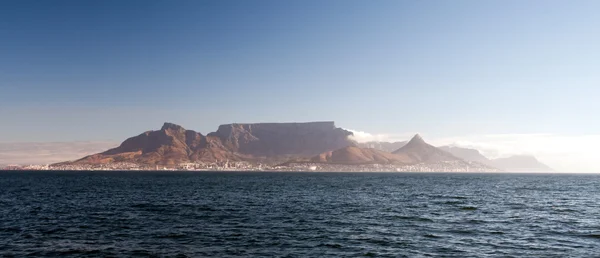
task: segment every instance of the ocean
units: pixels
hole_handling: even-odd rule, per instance
[[[132,257],[421,257],[591,257],[600,255],[600,175],[536,174],[378,173],[329,173],[159,172],[12,172],[0,172],[0,256],[83,257]]]

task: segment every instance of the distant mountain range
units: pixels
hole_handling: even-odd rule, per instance
[[[436,147],[426,143],[420,135],[415,135],[410,141],[400,142],[379,142],[357,143],[351,139],[352,132],[336,127],[334,122],[309,122],[305,123],[278,123],[228,124],[219,126],[217,131],[204,135],[171,123],[165,123],[160,130],[148,131],[128,139],[115,148],[99,153],[87,156],[75,161],[59,163],[63,164],[105,164],[117,162],[126,162],[150,165],[163,165],[172,166],[183,163],[197,162],[246,161],[252,162],[277,163],[304,162],[351,165],[362,164],[397,164],[402,165],[426,163],[453,162],[472,162],[509,171],[552,171],[549,167],[539,162],[533,157],[517,156],[501,159],[490,160],[477,150],[450,146]]]
[[[451,154],[456,157],[466,161],[477,162],[487,166],[501,169],[505,171],[518,172],[554,172],[554,170],[548,166],[542,163],[532,156],[522,155],[515,155],[504,158],[490,159],[484,156],[479,150],[454,146],[442,146],[437,148]],[[408,143],[406,140],[401,142],[371,142],[359,143],[359,146],[365,148],[372,148],[383,151],[394,152],[393,148],[400,149]]]
[[[516,155],[504,158],[493,159],[489,159],[481,154],[478,150],[474,149],[464,148],[452,146],[444,146],[440,148],[464,160],[477,162],[506,171],[515,172],[554,172],[554,170],[548,166],[540,162],[534,156],[520,155]]]
[[[426,143],[421,136],[417,134],[405,145],[400,148],[392,153],[398,155],[404,155],[408,156],[415,163],[432,162],[454,161],[461,160],[450,153]]]
[[[493,159],[491,162],[492,166],[502,169],[506,171],[517,172],[556,172],[553,169],[537,160],[535,157],[526,155],[516,155],[505,158]]]
[[[452,146],[442,146],[438,148],[450,153],[451,153],[455,156],[468,161],[480,162],[480,163],[488,165],[492,165],[489,159],[481,154],[478,150],[458,147]]]
[[[335,127],[334,122],[309,122],[307,123],[268,123],[246,124],[229,124],[219,126],[218,130],[205,136],[199,133],[171,123],[165,123],[160,130],[148,131],[126,140],[118,147],[71,162],[66,162],[73,164],[104,164],[116,162],[128,162],[152,165],[174,165],[189,162],[246,161],[281,162],[293,157],[307,157],[357,144],[348,138],[352,133],[343,129]]]
[[[336,150],[323,153],[304,162],[312,162],[336,164],[406,164],[433,163],[447,161],[460,161],[460,159],[447,152],[426,143],[418,133],[408,142],[393,152],[388,152],[372,148],[367,148],[356,146],[351,146]],[[383,144],[379,146],[390,146],[393,144]]]

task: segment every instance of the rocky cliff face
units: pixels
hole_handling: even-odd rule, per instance
[[[356,144],[347,137],[353,134],[343,129],[335,127],[334,122],[309,122],[307,123],[268,123],[246,124],[233,124],[221,125],[216,132],[209,134],[209,136],[214,136],[219,138],[227,148],[239,153],[259,157],[268,157],[288,155],[303,156],[312,156],[323,152],[336,150],[348,146],[352,146]]]
[[[347,137],[353,133],[336,127],[333,122],[310,122],[308,123],[270,123],[248,124],[235,124],[221,125],[217,131],[206,136],[194,131],[185,129],[181,126],[169,123],[165,123],[160,130],[146,132],[126,140],[118,147],[96,154],[85,157],[74,163],[100,164],[116,162],[131,162],[152,165],[156,164],[167,165],[174,165],[187,162],[203,162],[247,160],[249,161],[267,158],[282,157],[307,157],[349,146],[356,144]]]
[[[78,163],[84,163],[99,164],[115,162],[131,162],[145,164],[150,164],[173,165],[186,162],[225,160],[223,159],[238,160],[241,158],[225,148],[219,139],[214,137],[207,137],[201,134],[191,130],[187,130],[180,126],[166,122],[161,129],[156,131],[148,131],[139,135],[125,140],[121,145],[117,147],[98,154],[88,156],[75,162]]]

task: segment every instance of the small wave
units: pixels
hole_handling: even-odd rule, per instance
[[[463,200],[468,199],[468,197],[462,196],[457,196],[439,195],[430,195],[426,197],[432,199],[454,199]]]
[[[54,228],[50,229],[43,229],[39,230],[41,233],[46,234],[53,234],[65,231],[63,228]]]
[[[152,205],[148,203],[135,203],[137,204],[132,204],[131,207],[134,208],[144,208],[149,207]]]
[[[447,202],[442,202],[442,204],[453,205],[465,204],[465,202],[461,201],[445,201]]]
[[[477,231],[469,230],[450,230],[447,232],[458,234],[475,234],[476,232]]]
[[[182,233],[168,233],[170,234],[166,234],[157,236],[157,238],[174,239],[178,239],[187,237],[187,235]]]
[[[184,203],[186,204],[179,204],[177,208],[196,211],[216,211],[218,210],[208,205],[204,205],[190,204]]]
[[[565,208],[567,209],[565,209],[554,208],[554,209],[556,212],[567,213],[580,212],[577,210]]]
[[[141,255],[148,256],[153,256],[153,253],[150,252],[146,250],[140,249],[136,249],[138,250],[132,250],[131,253],[132,256],[137,256]]]
[[[14,233],[21,232],[21,229],[16,227],[7,227],[9,228],[4,228],[0,229],[0,232],[5,232]]]
[[[393,216],[394,219],[409,220],[425,222],[433,222],[433,220],[428,218],[419,217],[413,216]]]
[[[104,253],[100,250],[92,249],[93,250],[85,249],[69,249],[65,250],[59,250],[50,252],[45,255],[52,256],[57,256],[82,255],[98,255]]]
[[[600,239],[600,234],[586,234],[588,235],[584,235],[584,237],[592,238],[596,239]]]
[[[462,210],[469,211],[473,211],[478,209],[477,207],[469,206],[465,206],[460,208]]]
[[[319,246],[321,246],[331,248],[337,249],[342,248],[342,245],[338,244],[333,244],[328,243],[324,244],[320,244]]]
[[[169,210],[167,205],[156,204],[146,203],[139,203],[131,205],[132,208],[140,209],[146,211],[156,212],[167,211]]]
[[[429,238],[441,238],[443,237],[432,234],[427,234],[423,235],[424,237]]]

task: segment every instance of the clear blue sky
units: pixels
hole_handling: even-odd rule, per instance
[[[205,133],[215,130],[219,124],[233,122],[268,122],[334,120],[338,126],[375,133],[421,132],[433,136],[482,133],[547,133],[586,134],[600,132],[600,14],[600,1],[552,1],[548,0],[510,1],[355,1],[349,0],[307,1],[26,1],[0,1],[0,141],[57,141],[110,139],[119,140],[146,130],[159,128],[165,120]]]

